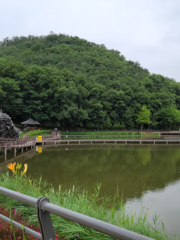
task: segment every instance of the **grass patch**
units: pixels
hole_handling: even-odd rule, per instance
[[[160,230],[156,225],[156,221],[154,226],[149,225],[146,221],[147,215],[147,211],[142,210],[139,216],[136,216],[135,213],[131,215],[126,215],[125,210],[125,206],[119,198],[115,197],[114,202],[109,209],[109,201],[106,197],[99,199],[100,184],[95,187],[94,193],[90,194],[85,190],[80,190],[74,186],[70,189],[64,190],[59,185],[59,190],[55,191],[44,182],[41,181],[41,179],[28,181],[30,180],[25,177],[14,177],[8,172],[5,173],[0,176],[0,185],[3,187],[38,198],[42,195],[50,199],[51,204],[52,203],[66,208],[92,217],[130,230],[157,240],[163,239],[164,240],[170,240],[171,238],[166,235],[162,223],[162,227]],[[56,232],[66,239],[71,238],[75,238],[78,231],[80,234],[80,239],[95,239],[102,240],[115,239],[111,237],[70,221],[52,214],[53,225]],[[37,226],[38,222],[36,215],[36,209],[26,204],[0,194],[0,203],[5,207],[21,211],[23,218],[30,221]],[[174,240],[179,238],[173,237]]]
[[[159,136],[159,132],[140,132],[140,135],[143,136]]]
[[[90,135],[88,136],[97,135],[95,136],[100,135],[100,136],[103,135],[111,135],[124,136],[122,135],[127,136],[143,136],[141,135],[146,136],[159,136],[159,133],[157,132],[141,132],[135,131],[137,132],[125,131],[97,131],[89,132],[91,131],[79,132],[78,131],[68,132],[62,131],[61,134],[64,135],[68,135],[66,136],[73,135]]]
[[[34,131],[29,131],[27,135],[29,137],[33,136],[46,135],[51,134],[51,130],[32,130]]]
[[[22,132],[19,136],[21,139],[25,133],[26,135],[26,132]]]
[[[151,132],[147,134],[152,135],[159,136],[159,133],[157,132]]]
[[[61,134],[64,135],[140,135],[140,133],[138,132],[130,132],[126,131],[128,132],[122,131],[105,131],[89,132],[63,132],[62,130]]]
[[[61,140],[89,140],[87,139],[92,140],[96,140],[100,139],[103,140],[103,139],[107,140],[110,139],[108,140],[129,139],[140,139],[140,136],[130,135],[127,136],[123,135],[61,135]]]
[[[115,137],[114,139],[119,136],[125,136],[123,137],[130,136],[134,137],[137,136],[157,136],[160,134],[158,133],[145,133],[124,131],[107,131],[83,132],[73,131],[75,132],[66,132],[62,131],[61,134],[62,135],[64,135],[64,137],[69,136],[81,136],[86,138],[86,136],[90,138],[94,136],[93,140],[94,139],[98,139],[96,138],[98,137],[102,139],[106,139],[107,137],[105,136],[109,136],[108,140],[109,139],[113,137]],[[29,131],[27,135],[29,137],[33,136],[46,135],[51,134],[51,130],[32,130],[34,131]],[[21,133],[20,136],[24,134],[25,133]],[[72,139],[74,139],[73,137]]]

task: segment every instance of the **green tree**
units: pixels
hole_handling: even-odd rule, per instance
[[[175,82],[175,80],[156,74],[150,74],[147,69],[143,69],[138,62],[126,61],[125,57],[119,52],[114,50],[108,50],[103,44],[99,45],[79,38],[51,32],[48,36],[35,36],[6,38],[0,44],[0,109],[9,114],[18,122],[25,120],[31,115],[44,125],[53,127],[58,126],[62,128],[77,128],[81,127],[94,128],[107,128],[133,128],[138,122],[143,128],[143,124],[149,124],[144,120],[137,122],[137,115],[142,106],[146,106],[151,112],[151,126],[160,129],[164,129],[177,128],[180,122],[180,116],[178,111],[180,110],[180,83]]]
[[[150,118],[151,114],[150,110],[145,107],[147,106],[143,106],[141,110],[137,115],[137,117],[136,122],[141,125],[141,133],[144,125],[145,124],[149,124],[151,123]]]
[[[5,78],[1,78],[0,76],[0,109],[3,109],[3,111],[8,113],[14,119],[18,119],[18,116],[19,118],[21,114],[20,114],[23,103],[22,102],[22,94],[20,93],[20,89],[17,82],[13,79],[7,77]]]
[[[105,122],[104,123],[104,127],[107,128],[111,128],[112,127],[111,118],[110,120],[109,116],[107,116]]]
[[[171,107],[167,108],[162,108],[159,112],[159,116],[161,120],[161,123],[164,124],[166,130],[171,130],[173,124],[174,124],[174,128],[179,128],[180,118],[180,111],[174,107]]]

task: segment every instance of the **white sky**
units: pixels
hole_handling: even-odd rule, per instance
[[[161,74],[180,82],[180,0],[50,0],[8,0],[1,1],[0,8],[1,12],[0,17],[0,42],[6,37],[36,35],[36,36],[47,35],[52,31],[57,34],[62,33],[79,37],[98,44],[103,44],[109,49],[114,49],[119,51],[124,55],[127,60],[138,61],[142,67],[146,68],[152,73]]]

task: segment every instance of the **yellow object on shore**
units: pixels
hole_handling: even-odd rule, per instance
[[[38,136],[38,141],[42,141],[42,136]]]

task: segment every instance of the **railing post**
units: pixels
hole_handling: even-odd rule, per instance
[[[55,233],[53,229],[52,221],[51,220],[50,213],[44,210],[43,209],[44,202],[45,203],[49,202],[49,199],[44,197],[40,197],[37,202],[37,215],[41,231],[42,239],[43,240],[54,240],[55,238]]]
[[[7,161],[7,148],[5,146],[4,151],[5,157],[5,161]]]

